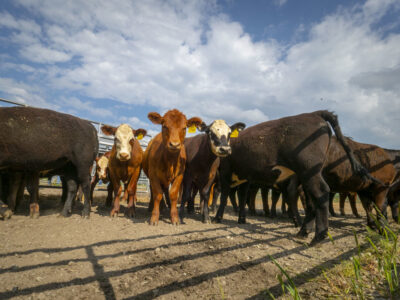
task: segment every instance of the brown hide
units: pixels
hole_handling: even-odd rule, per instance
[[[186,133],[186,128],[193,125],[197,127],[202,123],[201,119],[196,117],[187,120],[184,114],[174,109],[169,111],[162,117],[157,113],[153,112],[149,113],[148,118],[155,124],[162,125],[162,132],[155,136],[150,142],[145,152],[142,166],[145,173],[149,177],[152,194],[152,200],[154,204],[150,225],[158,224],[159,214],[159,205],[164,191],[167,191],[170,184],[169,196],[171,203],[171,220],[172,224],[179,224],[177,209],[177,203],[185,168],[186,156],[185,148],[183,143]]]

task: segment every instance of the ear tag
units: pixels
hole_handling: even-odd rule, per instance
[[[236,128],[231,134],[230,137],[233,138],[237,138],[239,134],[239,132]]]
[[[141,140],[143,138],[143,134],[141,132],[136,138],[137,140]]]
[[[196,126],[194,125],[190,126],[188,129],[188,133],[195,133],[196,131]]]

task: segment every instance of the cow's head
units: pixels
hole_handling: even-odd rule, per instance
[[[128,124],[123,124],[118,127],[111,127],[113,126],[104,125],[100,128],[105,135],[114,135],[114,143],[116,150],[116,157],[121,161],[125,161],[130,160],[131,156],[132,146],[133,146],[134,138],[140,135],[145,136],[147,132],[145,129],[139,129],[135,130],[131,128]]]
[[[106,152],[105,154],[101,156],[96,158],[96,172],[99,179],[103,181],[107,180],[107,173],[108,165],[110,154],[110,152]]]
[[[158,124],[162,125],[162,137],[163,143],[167,149],[171,152],[176,152],[180,150],[183,144],[186,133],[186,128],[194,126],[199,128],[202,123],[201,119],[197,117],[194,117],[188,120],[186,118],[184,114],[177,110],[174,109],[167,112],[162,116],[155,112],[150,112],[148,115],[149,120],[154,124]]]
[[[229,127],[224,120],[216,120],[207,126],[204,122],[200,127],[200,131],[205,132],[209,136],[211,147],[211,149],[215,155],[222,157],[226,156],[231,154],[230,140],[232,132],[238,131],[239,132],[247,126],[243,123],[239,122]]]

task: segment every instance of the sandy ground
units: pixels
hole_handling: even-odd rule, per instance
[[[311,241],[312,235],[306,241],[295,238],[297,230],[287,218],[248,217],[248,224],[239,225],[232,209],[228,206],[223,224],[202,224],[199,214],[187,216],[185,225],[171,226],[167,211],[158,226],[149,226],[148,221],[150,215],[147,211],[148,195],[139,196],[137,215],[135,219],[128,219],[122,213],[116,218],[109,218],[109,209],[104,208],[105,192],[95,192],[95,200],[90,220],[81,219],[79,204],[70,218],[57,217],[61,207],[59,190],[43,189],[41,193],[41,215],[39,219],[31,219],[28,215],[28,203],[23,203],[11,219],[0,223],[0,299],[135,299],[267,299],[267,288],[276,297],[282,297],[282,291],[276,276],[281,273],[270,260],[270,256],[274,257],[292,276],[305,299],[325,298],[330,292],[328,288],[313,285],[312,280],[324,270],[353,255],[355,246],[353,231],[364,233],[366,220],[350,217],[350,207],[346,206],[348,217],[331,218],[331,233],[334,243],[328,240],[316,247],[309,248],[306,243]],[[257,207],[261,212],[261,201],[257,201]],[[364,216],[361,206],[358,211]]]

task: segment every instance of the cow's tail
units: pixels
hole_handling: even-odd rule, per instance
[[[317,112],[323,119],[330,124],[333,129],[338,140],[347,154],[349,158],[353,172],[361,177],[365,180],[370,180],[381,185],[387,185],[372,176],[366,168],[360,164],[360,162],[355,158],[354,153],[347,143],[339,125],[338,118],[334,113],[325,110]]]

